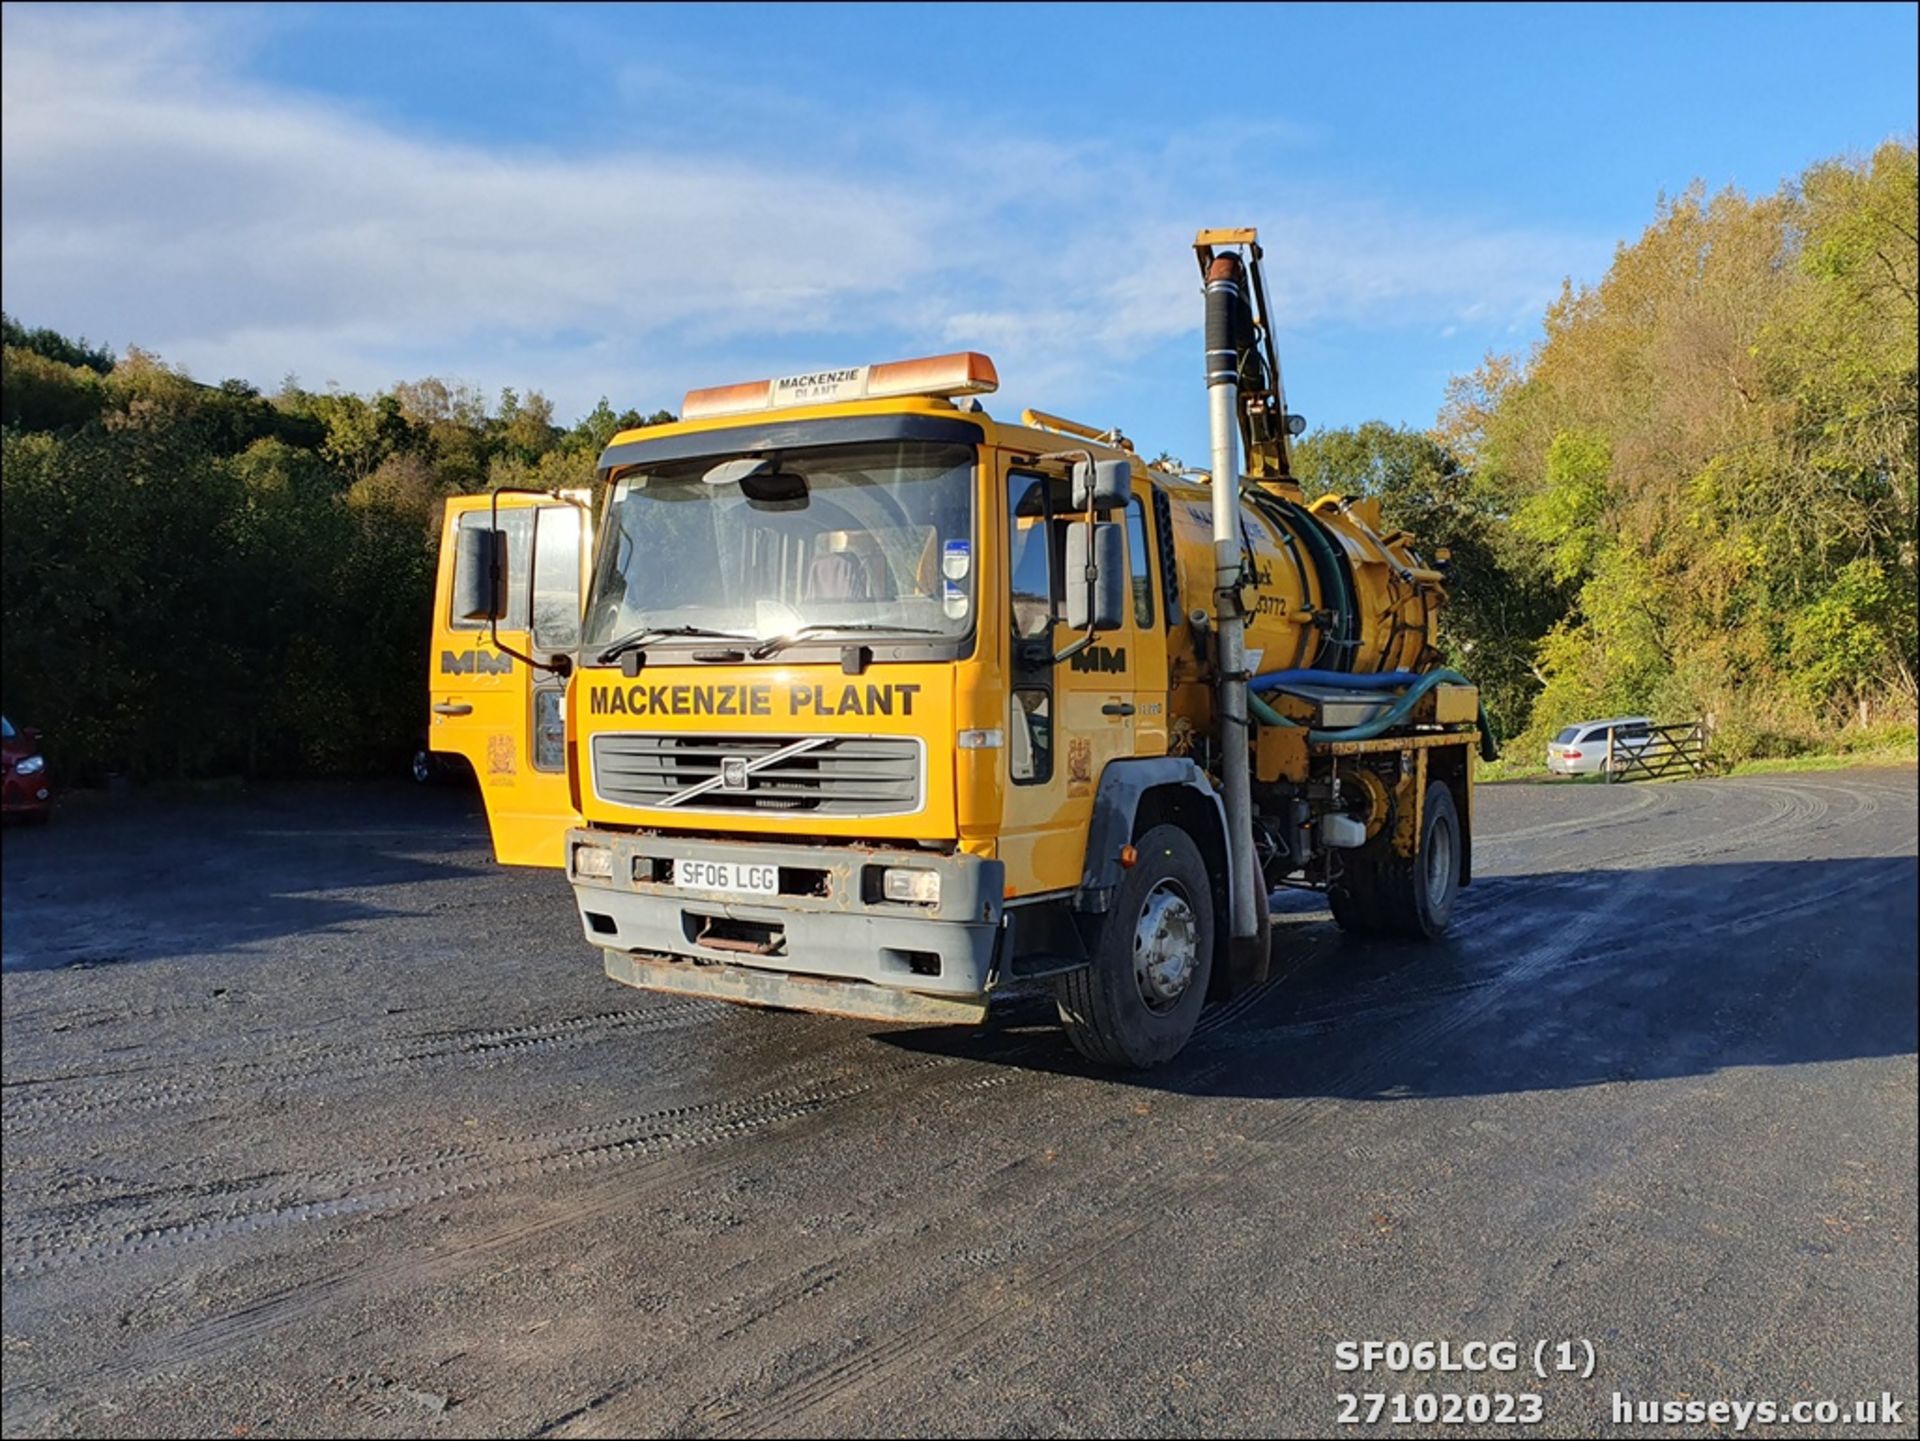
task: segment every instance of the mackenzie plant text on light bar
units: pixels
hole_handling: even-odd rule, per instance
[[[971,351],[925,358],[841,369],[833,369],[687,392],[681,418],[689,420],[728,414],[910,395],[951,397],[997,390],[997,372],[990,357]]]

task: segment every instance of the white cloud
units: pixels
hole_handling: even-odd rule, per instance
[[[309,383],[371,388],[424,372],[543,388],[570,414],[607,392],[619,404],[672,403],[683,386],[806,365],[963,344],[989,350],[1021,391],[1069,402],[1136,351],[1198,328],[1197,274],[1185,249],[1197,222],[1260,220],[1282,326],[1427,324],[1536,315],[1568,267],[1569,238],[1414,215],[1348,197],[1246,192],[1248,149],[1310,144],[1312,134],[1276,123],[1254,136],[1172,135],[1155,155],[967,130],[962,143],[938,115],[903,116],[886,161],[857,165],[827,145],[771,158],[762,146],[701,155],[493,150],[403,133],[351,110],[263,87],[243,77],[249,24],[202,12],[7,9],[0,150],[5,306],[26,321],[155,349],[207,379],[235,373],[269,386],[290,370]],[[635,73],[629,90],[661,82]]]

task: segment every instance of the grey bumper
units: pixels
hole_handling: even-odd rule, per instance
[[[568,868],[587,941],[608,951],[608,974],[616,974],[615,952],[851,982],[942,996],[980,998],[989,988],[1001,924],[1004,875],[1002,863],[970,856],[851,846],[807,846],[575,830],[568,833]],[[680,859],[777,865],[781,889],[778,896],[726,895],[680,887],[673,878]],[[940,875],[939,901],[932,905],[882,900],[879,874],[888,867],[908,867]],[[573,863],[577,843],[612,852],[611,878],[578,875]]]

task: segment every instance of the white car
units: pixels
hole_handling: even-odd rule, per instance
[[[1582,722],[1563,728],[1549,743],[1547,749],[1547,768],[1550,774],[1571,775],[1600,773],[1605,767],[1610,736],[1617,757],[1624,752],[1641,750],[1650,743],[1652,722],[1646,717],[1622,717],[1603,720]]]

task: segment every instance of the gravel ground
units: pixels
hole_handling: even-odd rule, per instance
[[[4,1432],[10,1435],[1326,1434],[1346,1393],[1538,1393],[1543,1425],[1425,1427],[1445,1434],[1615,1434],[1611,1401],[1899,1399],[1900,1423],[1834,1434],[1916,1434],[1916,789],[1912,768],[1660,785],[1505,785],[1480,792],[1477,880],[1441,947],[1348,943],[1310,895],[1281,908],[1286,977],[1209,1015],[1178,1065],[1122,1080],[1079,1064],[1039,1003],[1014,1005],[987,1031],[918,1031],[655,997],[606,982],[557,875],[493,868],[474,800],[459,792],[289,788],[190,802],[76,800],[47,830],[8,831],[4,852]],[[1466,1340],[1592,1343],[1592,1375],[1341,1373],[1337,1341]]]

